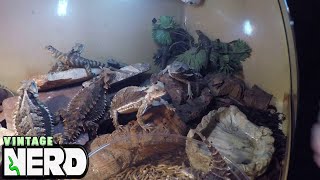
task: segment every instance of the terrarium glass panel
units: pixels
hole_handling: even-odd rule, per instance
[[[260,1],[252,0],[99,0],[28,0],[1,0],[0,5],[0,102],[0,133],[2,146],[2,136],[53,136],[56,144],[80,144],[84,146],[93,159],[101,157],[98,165],[89,164],[88,176],[98,179],[112,178],[117,179],[150,179],[154,178],[207,179],[221,178],[242,179],[286,179],[288,168],[291,142],[295,121],[297,82],[294,42],[289,15],[285,0]],[[184,159],[176,162],[175,156]],[[175,146],[179,147],[179,152],[174,152]],[[110,159],[110,152],[114,153]],[[151,159],[158,158],[156,162]]]

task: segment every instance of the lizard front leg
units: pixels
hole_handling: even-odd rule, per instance
[[[87,63],[84,67],[86,71],[88,76],[93,76],[96,74],[92,73],[90,65]]]
[[[111,113],[111,115],[113,126],[117,129],[123,129],[122,125],[119,124],[118,119],[118,111],[116,110],[112,110],[114,111],[111,111],[110,115]]]
[[[143,117],[143,116],[145,113],[152,105],[148,103],[143,103],[138,110],[137,115],[137,122],[141,127],[143,130],[149,132],[155,128],[149,124],[146,124],[145,121],[148,120]]]
[[[57,133],[53,135],[53,140],[55,144],[63,144],[65,140],[63,134],[61,133]]]
[[[59,61],[57,62],[56,62],[54,66],[51,68],[49,72],[57,72],[64,71],[70,69],[70,67],[66,64],[60,61]]]
[[[98,134],[97,133],[99,126],[98,124],[92,121],[87,121],[83,124],[85,124],[85,129],[91,133],[89,134],[93,137],[94,137]]]
[[[165,107],[171,111],[175,112],[176,109],[170,104],[165,100],[161,98],[160,99],[159,103],[158,101],[153,101],[153,106],[156,106],[165,105]]]
[[[167,71],[168,73],[169,66],[166,67],[166,68],[161,71],[160,71],[158,75],[164,75]]]
[[[188,98],[191,99],[193,98],[193,95],[191,87],[191,83],[189,81],[187,82],[188,88]]]
[[[191,87],[191,82],[187,80],[173,76],[170,76],[176,80],[185,84],[187,84],[188,92],[188,98],[191,99],[193,98],[193,95]]]

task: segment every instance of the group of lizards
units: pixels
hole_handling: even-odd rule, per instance
[[[156,83],[146,87],[132,86],[125,87],[116,93],[112,99],[110,107],[107,107],[107,92],[110,87],[110,81],[112,80],[114,73],[118,69],[113,69],[100,62],[87,59],[80,56],[83,49],[83,44],[77,44],[67,53],[63,53],[59,51],[52,46],[45,47],[58,61],[51,71],[61,71],[77,67],[86,69],[89,75],[94,75],[92,79],[83,83],[82,87],[69,103],[66,109],[58,111],[55,115],[51,114],[46,106],[39,100],[37,84],[33,80],[23,81],[19,91],[19,98],[14,115],[14,119],[16,130],[18,135],[33,136],[54,136],[57,143],[73,143],[79,136],[81,132],[87,132],[90,136],[95,136],[99,127],[98,122],[101,120],[108,120],[112,118],[113,125],[117,128],[122,128],[118,121],[118,114],[125,114],[133,112],[137,112],[137,122],[143,129],[147,131],[151,130],[148,124],[144,123],[143,114],[152,106],[164,105],[168,108],[175,110],[168,102],[161,98],[166,94],[164,84],[159,81]],[[191,86],[189,80],[196,75],[186,64],[179,62],[174,62],[159,74],[168,73],[170,77],[175,79],[180,82],[187,84],[189,98],[192,98]],[[61,121],[63,122],[63,133],[53,134],[53,126]],[[91,72],[91,68],[98,68],[102,69],[101,73],[96,76]]]
[[[111,117],[114,126],[121,131],[123,127],[118,123],[118,114],[125,114],[133,112],[137,112],[137,123],[141,126],[143,130],[149,132],[154,127],[149,125],[143,117],[144,113],[153,106],[164,105],[171,110],[175,110],[169,103],[161,98],[167,93],[165,89],[164,84],[159,81],[146,87],[132,86],[125,87],[116,93],[112,99],[110,107],[107,106],[107,93],[116,70],[112,70],[101,63],[85,59],[80,56],[83,46],[79,44],[68,53],[62,53],[51,46],[46,47],[59,61],[58,70],[65,70],[69,68],[78,67],[86,68],[87,72],[91,73],[90,69],[94,67],[99,67],[102,69],[101,73],[90,80],[83,83],[81,88],[78,92],[71,100],[65,110],[60,110],[57,115],[52,115],[46,106],[40,101],[37,84],[34,80],[23,81],[21,86],[18,91],[19,97],[14,115],[14,119],[17,135],[28,136],[53,136],[56,144],[69,143],[74,143],[81,133],[85,132],[93,137],[97,135],[98,123],[101,120],[109,120]],[[194,78],[199,75],[193,72],[186,64],[179,62],[174,62],[158,74],[161,75],[168,73],[170,77],[188,86],[188,94],[189,98],[193,98],[190,81]],[[204,177],[210,179],[214,177],[228,177],[232,175],[229,168],[224,162],[222,158],[215,148],[211,147],[209,143],[204,140],[213,154],[212,160],[211,171]],[[53,126],[62,121],[63,125],[63,133],[58,133],[54,134]]]

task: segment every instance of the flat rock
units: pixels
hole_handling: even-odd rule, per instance
[[[145,72],[149,71],[150,69],[150,65],[146,63],[136,63],[138,64],[129,65],[119,69],[119,71],[115,71],[115,77],[111,80],[110,85],[114,84],[123,83],[120,81],[123,81],[136,76]]]
[[[53,72],[46,74],[32,77],[36,82],[40,91],[43,91],[64,86],[82,82],[91,78],[93,76],[89,76],[84,68],[73,68],[75,69],[70,69],[65,71]],[[101,70],[96,68],[91,70],[93,71],[92,72],[96,74],[100,74]]]
[[[70,69],[65,71],[55,72],[51,72],[47,74],[32,77],[36,82],[40,91],[46,91],[52,89],[77,83],[83,82],[92,78],[92,76],[89,76],[84,68],[73,68],[75,69]],[[145,63],[136,63],[138,64],[129,65],[119,69],[119,71],[116,71],[116,76],[112,81],[111,83],[115,83],[126,79],[132,77],[150,70],[150,65]],[[102,69],[94,68],[93,67],[92,72],[95,74],[100,74],[101,70]]]
[[[123,67],[127,66],[127,64],[113,59],[108,59],[106,60],[106,64],[107,64],[112,67],[118,69],[122,68]]]

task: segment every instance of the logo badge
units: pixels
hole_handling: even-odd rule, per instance
[[[38,137],[16,136],[5,136],[3,139],[4,144],[2,148],[2,172],[4,178],[79,178],[84,177],[88,169],[88,155],[85,149],[79,145],[53,145],[53,137]]]

